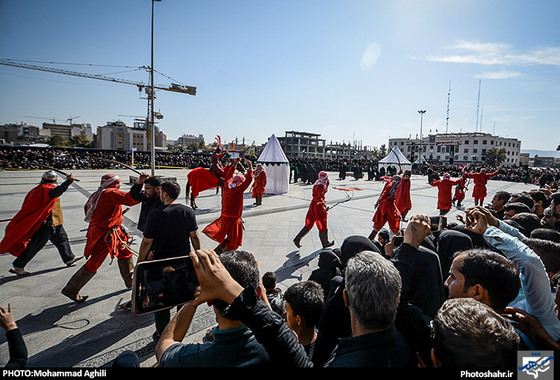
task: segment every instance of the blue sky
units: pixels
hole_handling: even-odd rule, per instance
[[[414,137],[420,133],[420,109],[425,110],[421,132],[474,132],[477,127],[484,132],[521,139],[523,149],[555,150],[560,141],[560,2],[556,0],[532,1],[508,0],[346,0],[204,0],[164,0],[155,4],[154,63],[156,84],[178,83],[198,87],[196,96],[158,90],[155,106],[164,116],[159,126],[171,140],[185,134],[203,134],[208,144],[219,134],[223,140],[262,144],[272,135],[281,136],[292,130],[320,133],[327,142],[356,142],[366,146],[386,145],[390,137]],[[37,65],[109,76],[148,83],[148,72],[136,68],[150,65],[151,0],[0,0],[0,58],[29,61]],[[67,118],[79,116],[73,122],[90,123],[94,129],[109,121],[122,120],[131,125],[134,117],[146,115],[147,103],[134,86],[0,65],[0,123],[42,124],[41,116],[65,123]]]

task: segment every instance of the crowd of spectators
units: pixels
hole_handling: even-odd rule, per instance
[[[38,169],[37,164],[61,170],[100,169],[114,168],[116,164],[100,159],[106,159],[120,162],[127,165],[133,165],[139,169],[150,168],[150,152],[135,152],[134,156],[130,152],[106,150],[71,148],[4,147],[0,147],[0,169]],[[349,172],[355,179],[377,180],[385,174],[385,170],[378,170],[376,161],[364,159],[346,159],[292,158],[290,162],[291,171],[290,176],[291,182],[313,183],[319,171],[338,172],[344,177]],[[543,188],[546,183],[556,189],[560,181],[560,169],[550,168],[504,167],[492,180],[498,180],[536,184]],[[156,152],[155,167],[182,168],[210,167],[210,153]],[[447,172],[453,177],[460,177],[463,171],[471,172],[478,171],[480,164],[471,164],[467,165],[435,163],[431,164],[413,164],[412,169],[412,174],[427,175],[429,170],[439,173]],[[247,156],[253,163],[257,160],[257,156]],[[496,168],[485,166],[490,172]]]
[[[278,299],[280,292],[273,279],[265,290],[262,277],[259,285],[243,285],[251,272],[251,284],[258,280],[258,264],[247,252],[233,251],[218,256],[214,251],[201,250],[190,252],[201,287],[199,298],[186,304],[174,317],[155,346],[155,353],[160,367],[220,363],[230,366],[265,365],[305,367],[363,367],[396,368],[438,367],[468,369],[499,369],[518,370],[517,355],[519,350],[553,351],[555,359],[560,357],[560,221],[560,193],[557,186],[558,171],[548,170],[524,177],[528,169],[506,168],[501,181],[514,178],[543,186],[530,192],[511,194],[502,192],[492,200],[492,206],[467,209],[465,220],[435,226],[427,215],[412,215],[400,239],[382,234],[374,241],[364,236],[348,236],[339,248],[324,248],[319,254],[318,268],[310,277],[287,289],[283,296],[283,311],[272,307],[267,295]],[[103,151],[13,148],[0,150],[2,168],[33,168],[34,162],[61,169],[85,169],[103,167],[108,164],[95,158],[103,158],[130,163],[130,157],[124,153]],[[215,340],[192,346],[181,342],[198,304],[223,300],[215,311],[221,326],[230,326],[215,330]],[[207,165],[209,157],[199,155],[158,153],[157,165],[185,167]],[[299,160],[291,166],[300,170],[292,180],[302,180],[302,168],[316,170],[338,171],[340,163],[321,160]],[[18,330],[9,311],[0,308],[1,326],[7,331]],[[226,336],[242,336],[252,350],[232,350],[232,343]],[[459,176],[463,167],[436,166],[435,171],[447,171]],[[114,362],[121,366],[123,357],[130,358],[129,351]],[[25,360],[21,358],[9,363],[20,367]],[[416,174],[424,174],[425,166],[415,167]],[[139,160],[143,165],[147,157],[139,154]]]

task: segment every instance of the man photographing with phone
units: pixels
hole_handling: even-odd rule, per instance
[[[190,251],[200,249],[200,241],[195,214],[193,209],[177,202],[180,192],[180,185],[174,181],[166,181],[161,184],[161,191],[160,198],[163,205],[151,211],[147,218],[137,264],[147,260],[158,260],[189,255]],[[170,319],[170,311],[166,309],[155,313],[156,332],[153,337],[156,341]]]

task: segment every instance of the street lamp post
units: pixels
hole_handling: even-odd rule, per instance
[[[426,111],[427,110],[420,110],[417,112],[419,112],[421,116],[420,133],[420,149],[419,160],[421,164],[421,160],[423,151],[422,136],[422,132],[423,116]]]
[[[154,91],[154,3],[162,0],[152,0],[152,7],[151,30],[151,54],[150,77],[150,93],[148,97],[150,106],[149,114],[150,120],[151,143],[151,174],[153,178],[155,175],[155,135],[154,112],[154,100],[155,96]]]

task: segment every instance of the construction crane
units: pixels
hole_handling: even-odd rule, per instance
[[[187,94],[195,96],[197,87],[183,85],[172,83],[167,87],[153,84],[153,69],[147,66],[142,66],[138,68],[148,70],[150,73],[151,85],[140,82],[116,78],[102,75],[90,74],[67,70],[28,64],[9,59],[4,59],[0,58],[0,64],[2,65],[28,69],[87,78],[108,81],[118,83],[128,84],[137,86],[140,93],[143,89],[147,93],[148,97],[149,106],[152,110],[152,115],[160,119],[164,116],[158,113],[157,117],[153,111],[153,100],[155,97],[154,90],[161,90]],[[154,175],[155,165],[155,154],[153,125],[147,131],[152,134],[148,140],[153,142],[151,148],[152,155],[151,160],[152,172],[152,176]],[[151,120],[149,124],[153,124]]]
[[[56,124],[56,118],[52,117],[43,117],[27,116],[23,116],[26,118],[31,118],[47,120],[52,120],[53,124]]]
[[[65,120],[68,121],[71,125],[73,121],[73,120],[78,118],[82,116],[74,116],[76,117],[71,117]]]
[[[114,82],[119,83],[134,85],[138,87],[139,91],[145,90],[147,91],[151,86],[141,82],[140,82],[116,78],[102,75],[83,73],[73,71],[54,68],[34,65],[19,62],[9,59],[0,59],[0,64],[3,65],[28,69],[75,76],[87,78]],[[182,85],[171,83],[169,86],[165,87],[161,85],[154,86],[154,89],[183,93],[191,95],[196,95],[196,87]],[[150,69],[146,66],[141,66],[140,69]]]

